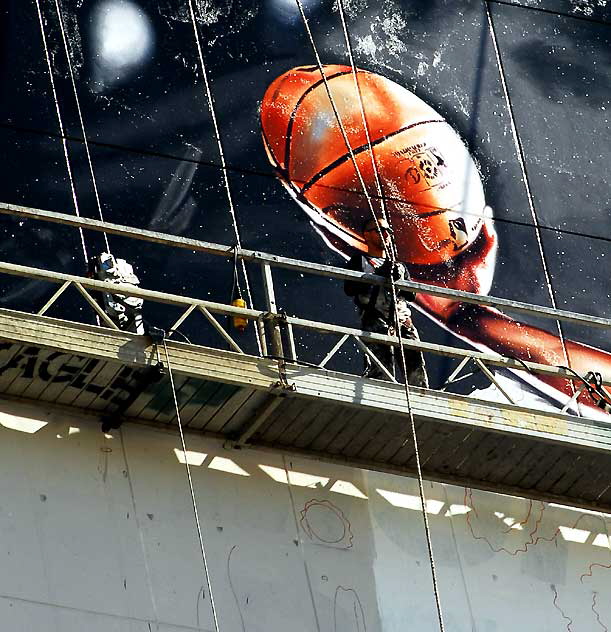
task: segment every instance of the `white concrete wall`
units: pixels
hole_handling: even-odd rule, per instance
[[[213,630],[210,606],[184,468],[174,451],[180,446],[176,434],[130,425],[105,438],[95,421],[2,402],[0,417],[0,631],[123,632]],[[189,435],[193,474],[221,632],[395,632],[436,630],[436,619],[416,481],[270,453],[253,451],[227,452],[218,443]],[[447,632],[559,632],[594,632],[611,626],[611,562],[607,517],[498,495],[427,483],[431,526]]]

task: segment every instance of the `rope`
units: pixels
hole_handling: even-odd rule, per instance
[[[512,104],[506,80],[504,68],[488,0],[483,0],[494,50],[504,97],[509,116],[511,130],[517,157],[532,219],[538,246],[546,284],[552,308],[557,309],[557,305],[542,241],[541,232],[535,207],[534,200],[527,173],[523,147],[518,133]],[[566,364],[570,366],[570,362],[567,351],[561,323],[557,319],[556,324],[564,358]],[[574,387],[572,381],[569,382],[574,395]]]
[[[241,299],[243,298],[242,291],[240,284],[238,270],[238,247],[236,246],[234,247],[233,266],[233,277],[231,294],[230,301],[233,301],[237,289],[237,297]]]
[[[75,100],[88,163],[92,180],[94,193],[101,222],[104,221],[104,217],[95,175],[87,137],[85,129],[85,125],[77,89],[73,70],[69,45],[59,4],[59,0],[55,0],[55,4],[64,48],[68,64],[69,72]],[[106,251],[110,253],[110,249],[107,232],[104,232],[103,235],[106,247]]]
[[[353,76],[357,96],[368,148],[368,152],[371,158],[376,187],[378,194],[384,219],[388,222],[388,218],[386,208],[386,199],[383,192],[380,176],[372,145],[368,124],[366,118],[362,94],[358,80],[357,69],[354,60],[353,52],[346,21],[343,0],[338,0],[337,4],[342,25],[343,32]]]
[[[359,168],[357,164],[355,155],[335,102],[313,37],[301,0],[296,0],[301,16],[305,28],[316,59],[319,70],[337,122],[357,175],[360,184],[364,192],[372,214],[377,223],[376,215],[371,198]]]
[[[211,607],[215,630],[216,632],[220,632],[216,608],[213,595],[211,580],[207,559],[202,531],[193,484],[190,467],[187,456],[187,448],[180,413],[170,359],[165,337],[164,334],[163,344],[172,393],[182,449],[185,457],[185,465],[188,482],[200,548],[204,570],[206,583],[210,597]]]
[[[241,242],[236,213],[230,187],[226,162],[218,123],[215,111],[213,98],[204,58],[200,36],[193,6],[193,0],[188,0],[188,6],[196,43],[206,94],[214,130],[215,139],[217,144],[221,165],[222,174],[228,202],[230,215],[232,220],[235,235],[236,245],[241,250]],[[241,260],[243,276],[244,276],[248,301],[251,308],[254,305],[248,276],[244,260]],[[260,355],[263,355],[263,350],[257,329],[255,327],[255,334]]]
[[[71,192],[73,202],[76,216],[81,218],[72,171],[70,164],[64,125],[61,114],[52,67],[40,4],[39,0],[35,0],[43,45],[55,107],[65,160],[67,169]],[[80,226],[78,229],[80,237],[85,264],[87,265],[89,260],[83,230]]]
[[[401,325],[397,308],[397,294],[395,282],[391,273],[390,277],[394,311],[394,316],[397,338],[399,345],[402,369],[404,377],[404,385],[406,400],[410,423],[411,435],[413,440],[420,499],[422,506],[422,513],[433,586],[434,595],[440,632],[445,631],[440,593],[434,557],[430,527],[426,510],[426,499],[424,489],[421,460],[419,450],[415,421],[411,404],[411,398],[407,375],[407,365],[404,346],[401,334]],[[391,240],[393,240],[392,233]]]
[[[410,390],[407,378],[407,364],[401,334],[401,325],[397,308],[397,293],[394,279],[391,271],[390,279],[393,301],[394,319],[401,357],[401,363],[404,376],[404,387],[414,449],[420,499],[422,507],[422,513],[437,613],[440,632],[445,630],[431,536],[427,513],[421,462],[418,444],[417,434],[411,402]],[[336,118],[362,187],[367,199],[379,233],[383,238],[378,218],[374,209],[366,186],[356,163],[355,157],[328,84],[311,30],[300,0],[296,0],[311,45],[314,51],[318,67],[321,74]],[[349,41],[348,33],[343,10],[342,0],[337,0],[348,47],[351,66],[354,77],[369,148],[381,199],[383,199],[379,178],[367,127],[365,113],[357,78],[357,72]],[[393,268],[396,262],[396,245],[391,232],[390,260]]]

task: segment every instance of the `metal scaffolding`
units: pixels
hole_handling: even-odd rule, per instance
[[[256,263],[261,266],[266,305],[266,310],[235,307],[231,305],[121,284],[110,284],[84,277],[0,261],[0,274],[37,279],[60,285],[58,289],[37,313],[44,315],[69,287],[74,286],[107,326],[116,329],[116,325],[105,314],[90,292],[102,291],[137,297],[153,302],[183,307],[184,311],[168,329],[169,336],[195,311],[204,316],[233,351],[244,353],[238,342],[221,324],[215,315],[238,316],[255,322],[262,342],[264,355],[299,363],[294,330],[302,329],[340,337],[318,365],[322,369],[348,340],[352,340],[377,363],[376,358],[364,343],[377,343],[398,346],[397,338],[330,323],[311,320],[285,314],[277,308],[274,288],[273,269],[280,268],[303,274],[322,276],[338,280],[363,280],[370,284],[384,285],[387,281],[384,277],[351,271],[346,269],[249,250],[111,223],[4,203],[0,203],[0,213],[28,219],[56,223],[130,238],[157,244]],[[536,316],[611,330],[611,319],[465,292],[412,281],[400,281],[397,288]],[[422,341],[402,340],[404,347],[461,360],[450,381],[471,361],[494,383],[511,403],[511,398],[498,384],[488,367],[496,367],[575,380],[575,374],[563,368],[506,357],[500,355]],[[611,386],[611,378],[602,382]]]

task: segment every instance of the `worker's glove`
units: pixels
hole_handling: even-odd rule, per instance
[[[405,268],[403,264],[399,262],[393,262],[387,259],[380,267],[378,271],[379,274],[395,281],[400,281],[404,279],[405,275]]]

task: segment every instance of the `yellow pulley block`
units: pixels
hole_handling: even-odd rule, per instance
[[[241,316],[234,315],[232,319],[233,323],[233,327],[237,329],[242,333],[246,328],[248,323],[247,319]],[[231,304],[235,307],[246,308],[246,303],[244,299],[240,297],[233,300]]]

